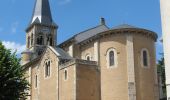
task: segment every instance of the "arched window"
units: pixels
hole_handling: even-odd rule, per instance
[[[37,44],[39,45],[43,45],[44,43],[44,41],[43,36],[39,36],[37,39]]]
[[[52,36],[50,34],[47,39],[47,45],[48,45],[52,46],[53,44]]]
[[[67,70],[64,70],[64,78],[66,81],[68,77],[68,73]]]
[[[90,55],[89,57],[88,55],[86,60],[90,61]]]
[[[115,65],[114,52],[115,51],[110,51],[109,54],[109,66],[114,66]]]
[[[31,35],[31,45],[33,45],[33,32]]]
[[[28,37],[27,44],[28,49],[30,46],[30,37]]]
[[[149,65],[149,53],[147,49],[142,49],[141,54],[141,58],[142,62],[141,60],[143,67],[148,67]]]
[[[50,75],[50,68],[51,66],[50,61],[47,61],[45,64],[45,77],[49,77]]]
[[[108,68],[113,68],[117,67],[117,53],[115,49],[113,48],[111,48],[107,50],[107,58],[106,56],[107,64]]]
[[[44,40],[43,42],[43,36],[40,36],[40,45],[43,45]]]
[[[147,51],[143,51],[143,62],[144,66],[148,66],[148,60],[147,55]]]
[[[89,52],[87,55],[86,53],[85,60],[89,61],[93,60],[91,58],[91,54]]]
[[[37,88],[38,84],[38,76],[36,74],[35,79],[35,88]]]
[[[50,46],[54,45],[53,44],[52,38],[50,38]]]

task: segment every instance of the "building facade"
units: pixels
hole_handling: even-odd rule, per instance
[[[50,9],[49,2],[48,0],[36,0],[36,2],[31,22],[26,31],[26,37],[27,45],[26,49],[22,54],[22,64],[24,68],[29,81],[31,85],[30,91],[28,91],[30,95],[29,100],[159,100],[159,94],[157,76],[156,64],[155,49],[155,41],[157,40],[157,36],[154,32],[144,29],[125,24],[121,25],[111,28],[107,27],[106,23],[104,18],[101,18],[101,23],[97,26],[84,31],[77,34],[69,39],[58,45],[56,44],[57,30],[58,26],[53,22]]]
[[[165,64],[166,80],[167,97],[167,100],[170,100],[170,60],[169,62],[170,56],[170,48],[169,46],[170,42],[169,37],[170,39],[170,27],[169,29],[170,25],[170,12],[169,14],[170,6],[170,1],[168,0],[160,0],[161,7],[161,11],[162,25],[163,40],[164,52]]]

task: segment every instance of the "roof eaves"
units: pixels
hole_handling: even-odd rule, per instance
[[[27,67],[28,67],[41,59],[41,56],[38,57],[27,63],[23,65],[22,66],[24,71]]]

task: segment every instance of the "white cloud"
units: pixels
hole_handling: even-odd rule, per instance
[[[13,22],[15,23],[12,23],[11,27],[11,31],[12,33],[16,33],[18,26],[19,23],[17,22]]]
[[[60,2],[59,0],[59,5],[63,5],[67,4],[71,2],[71,0],[61,0]]]
[[[21,54],[21,52],[25,50],[26,45],[24,45],[17,43],[9,41],[2,41],[2,43],[7,49],[11,49],[13,53],[14,52],[17,51],[16,54]]]

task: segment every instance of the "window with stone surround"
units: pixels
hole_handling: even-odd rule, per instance
[[[40,36],[40,45],[43,45],[44,43],[44,41],[43,36]]]
[[[31,35],[31,45],[33,45],[33,32]]]
[[[46,79],[48,77],[50,77],[51,72],[50,68],[51,70],[51,62],[49,61],[48,60],[45,64],[45,75]]]
[[[52,35],[50,33],[47,38],[47,45],[53,46],[53,42]]]
[[[39,76],[35,75],[35,88],[39,87],[38,86],[38,77]]]
[[[87,53],[85,57],[85,60],[89,61],[93,60],[90,58],[92,58],[90,53]]]
[[[64,71],[64,80],[66,81],[68,78],[68,72],[66,68]]]
[[[30,37],[28,35],[27,44],[28,49],[30,46]]]
[[[107,50],[107,57],[106,55],[107,64],[108,68],[113,68],[117,67],[117,53],[115,49],[113,48],[111,48]]]
[[[43,36],[39,36],[37,39],[37,44],[40,45],[44,45],[44,40]]]
[[[141,60],[142,66],[147,68],[148,67],[149,67],[150,62],[149,57],[149,53],[147,49],[145,48],[144,47],[141,51]]]
[[[115,65],[115,61],[114,56],[114,54],[115,56],[114,51],[110,51],[109,54],[109,66],[114,66]]]

